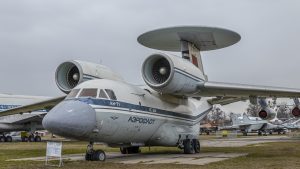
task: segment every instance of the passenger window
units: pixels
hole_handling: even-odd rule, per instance
[[[93,88],[88,88],[90,89],[82,89],[81,94],[80,92],[79,97],[96,97],[97,95],[97,89]]]
[[[66,98],[75,98],[80,90],[81,89],[75,89],[71,90],[71,91],[67,96]]]
[[[105,89],[106,92],[111,100],[117,100],[115,93],[111,90],[109,89]]]
[[[99,93],[99,98],[104,98],[108,99],[107,95],[106,94],[102,88]]]

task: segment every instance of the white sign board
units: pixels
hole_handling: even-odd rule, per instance
[[[47,142],[47,145],[46,156],[53,157],[61,157],[62,151],[62,142]]]

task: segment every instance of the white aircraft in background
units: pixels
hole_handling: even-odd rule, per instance
[[[242,135],[247,136],[247,134],[253,132],[257,132],[259,136],[260,134],[261,136],[264,133],[265,136],[268,133],[272,134],[272,132],[285,133],[287,129],[286,127],[281,124],[273,124],[268,121],[269,120],[264,120],[259,117],[251,117],[245,114],[245,113],[241,116],[236,115],[238,114],[231,113],[230,118],[231,116],[232,125],[230,126],[226,126],[220,127],[221,130],[232,129],[239,130],[244,134]]]
[[[63,92],[68,93],[65,99],[61,97],[50,100],[29,105],[2,112],[2,115],[16,114],[21,112],[34,111],[57,104],[43,119],[43,126],[52,133],[62,136],[90,142],[86,152],[86,160],[97,160],[104,161],[106,156],[102,150],[93,150],[93,142],[103,142],[111,146],[120,147],[121,153],[139,153],[139,146],[176,146],[184,150],[184,154],[200,153],[200,145],[198,140],[200,121],[211,109],[213,104],[226,104],[242,100],[250,97],[252,101],[256,101],[260,98],[275,97],[298,98],[300,94],[300,89],[248,85],[214,82],[210,82],[204,72],[200,52],[223,48],[234,44],[240,40],[240,35],[232,31],[219,28],[201,27],[194,26],[190,27],[183,26],[159,29],[145,33],[138,37],[138,42],[147,47],[165,51],[181,52],[183,58],[162,53],[156,53],[149,56],[142,65],[142,75],[147,86],[136,86],[128,83],[116,73],[102,65],[80,61],[69,61],[61,64],[56,71],[56,83]]]
[[[42,125],[42,120],[46,113],[47,113],[46,110],[35,110],[34,112],[30,113],[19,114],[4,116],[0,117],[0,142],[10,142],[12,141],[12,137],[8,134],[7,133],[15,131],[26,131],[30,133],[30,135],[28,136],[22,136],[21,140],[24,141],[37,142],[41,141],[41,137],[35,134],[35,131],[44,129]],[[0,112],[3,111],[32,103],[36,103],[36,102],[45,100],[49,100],[49,97],[33,96],[16,95],[6,94],[0,94]]]

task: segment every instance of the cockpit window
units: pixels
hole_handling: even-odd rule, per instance
[[[80,90],[81,89],[75,89],[71,90],[71,91],[67,96],[66,98],[75,98]]]
[[[99,93],[99,98],[106,98],[107,99],[108,98],[106,94],[102,88]]]
[[[111,100],[117,100],[116,96],[113,90],[107,89],[105,89],[106,93],[107,93]]]
[[[82,89],[81,94],[80,92],[79,97],[96,97],[97,95],[97,89],[95,88],[85,88],[87,89]]]

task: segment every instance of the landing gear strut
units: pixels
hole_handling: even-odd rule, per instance
[[[135,146],[131,147],[120,147],[120,152],[123,154],[133,154],[140,153],[140,150],[138,146]]]
[[[192,154],[199,153],[200,151],[200,144],[199,140],[195,139],[185,139],[184,141],[183,139],[183,144],[184,148],[183,146],[184,152],[186,154]]]
[[[95,143],[91,142],[90,142],[87,147],[86,153],[85,157],[86,161],[105,161],[106,157],[106,155],[104,151],[102,150],[94,150],[93,148],[93,144]]]

